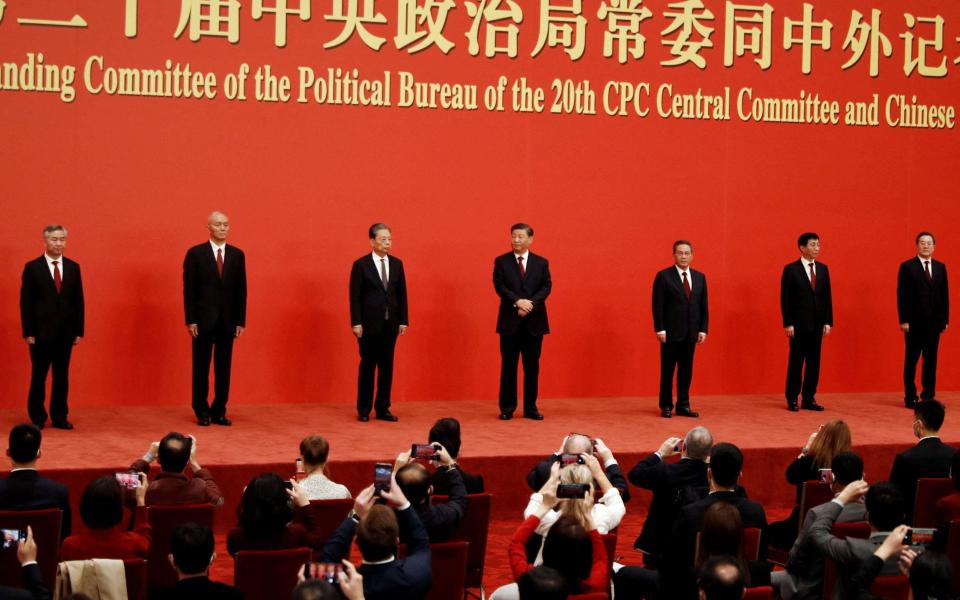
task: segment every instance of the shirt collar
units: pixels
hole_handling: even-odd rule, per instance
[[[932,263],[932,257],[928,258],[923,258],[922,256],[918,255],[917,254],[917,258],[923,265],[923,263],[928,261]]]
[[[515,261],[518,257],[523,257],[523,261],[525,265],[528,264],[529,250],[525,250],[522,254],[518,254],[515,252],[513,252],[514,258]]]
[[[801,257],[801,261],[806,269],[809,269],[809,265],[812,264],[816,265],[816,264],[815,260],[812,261],[807,259],[806,257]]]
[[[50,256],[44,252],[44,256],[48,265],[53,265],[51,264],[55,261],[62,265],[64,260],[62,254],[59,258],[55,258]]]
[[[221,246],[216,243],[211,239],[209,242],[211,246],[214,253],[218,250],[223,250],[225,254],[225,250],[226,242],[224,242]]]
[[[933,434],[931,435],[925,436],[919,439],[918,442],[921,441],[929,439],[938,439],[939,441],[940,437],[939,434]]]
[[[12,473],[20,471],[32,471],[36,472],[38,470],[34,467],[21,467],[19,468],[12,468],[10,472]]]
[[[372,565],[376,565],[387,564],[395,560],[395,556],[392,555],[387,559],[379,561],[369,561],[363,560],[361,564]]]
[[[388,258],[387,263],[389,263],[389,255],[386,255],[382,257],[378,255],[375,251],[371,251],[371,255],[375,263],[375,264],[379,265],[380,264],[380,260],[386,258],[387,260]]]
[[[675,268],[680,276],[682,277],[682,273],[687,272],[688,276],[692,276],[691,273],[692,273],[690,267],[688,266],[686,270],[682,269],[682,268],[675,264]]]

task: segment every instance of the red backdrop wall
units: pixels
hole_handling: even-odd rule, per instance
[[[30,365],[18,322],[18,286],[23,263],[41,254],[41,227],[53,221],[70,227],[67,254],[82,264],[87,300],[87,335],[73,357],[72,404],[188,404],[190,347],[182,317],[181,262],[186,248],[205,239],[205,215],[217,208],[231,216],[231,241],[247,252],[250,293],[247,333],[236,346],[232,402],[349,402],[354,399],[357,353],[348,317],[347,282],[351,261],[369,250],[365,229],[376,220],[392,225],[395,253],[408,268],[411,328],[398,347],[394,400],[496,398],[499,359],[494,329],[497,300],[491,285],[492,258],[509,249],[509,224],[526,220],[536,228],[534,251],[549,257],[555,283],[549,304],[552,332],[544,344],[541,393],[544,398],[653,395],[657,389],[658,351],[650,316],[650,288],[655,271],[670,264],[673,239],[694,240],[695,264],[709,279],[711,336],[697,352],[693,394],[781,393],[788,349],[779,318],[778,287],[782,266],[797,257],[796,238],[805,229],[819,232],[833,277],[836,329],[825,344],[821,391],[899,390],[902,347],[895,307],[896,266],[914,253],[913,236],[927,227],[938,235],[937,259],[960,266],[957,187],[960,146],[956,130],[782,124],[659,118],[650,98],[651,116],[568,115],[457,111],[225,100],[195,100],[94,95],[82,88],[79,71],[77,97],[71,104],[50,93],[0,90],[3,219],[0,223],[0,407],[23,407]],[[125,38],[123,3],[65,2],[9,3],[0,26],[0,61],[22,63],[30,52],[43,52],[46,63],[82,65],[91,54],[114,66],[159,68],[167,58],[222,77],[242,63],[271,66],[296,81],[296,66],[358,68],[365,77],[405,70],[424,80],[485,85],[522,76],[548,91],[553,78],[589,80],[599,96],[605,81],[671,83],[677,91],[753,88],[755,96],[796,97],[802,89],[841,101],[866,99],[904,93],[932,105],[958,102],[960,6],[921,0],[908,7],[916,17],[944,15],[943,52],[929,51],[928,62],[949,64],[944,78],[904,74],[903,7],[878,0],[893,53],[881,59],[879,77],[869,77],[867,57],[850,70],[840,69],[851,55],[841,49],[853,8],[870,12],[858,2],[817,2],[815,17],[834,21],[832,50],[813,49],[813,73],[801,74],[800,49],[782,50],[783,18],[802,19],[801,2],[774,2],[772,68],[762,71],[748,55],[723,66],[724,3],[705,2],[716,16],[713,48],[702,50],[708,68],[660,66],[669,54],[658,33],[668,25],[666,1],[649,2],[646,56],[623,66],[602,56],[603,25],[589,1],[586,53],[576,62],[555,47],[530,58],[538,30],[536,3],[524,2],[518,58],[469,56],[463,34],[471,24],[464,3],[457,1],[444,34],[457,45],[447,56],[432,48],[414,55],[395,49],[396,6],[379,1],[389,25],[368,27],[389,41],[376,53],[355,37],[335,49],[322,48],[341,27],[323,18],[332,3],[314,1],[312,21],[289,20],[288,47],[276,48],[272,16],[256,22],[243,1],[240,40],[173,38],[180,7],[141,2],[137,38]],[[940,388],[955,390],[960,382],[960,343],[950,331],[941,344]],[[89,23],[81,29],[21,25],[17,17],[67,18],[75,11]]]

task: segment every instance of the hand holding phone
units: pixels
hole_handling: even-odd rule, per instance
[[[16,549],[20,541],[27,539],[27,532],[23,530],[2,528],[4,529],[0,529],[0,536],[2,536],[2,544],[0,544],[0,549],[5,550]]]
[[[135,471],[129,472],[118,472],[114,473],[115,478],[122,488],[129,489],[136,489],[140,483],[139,473]]]

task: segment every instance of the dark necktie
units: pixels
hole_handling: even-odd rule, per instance
[[[224,265],[223,260],[222,249],[218,247],[217,252],[217,267],[218,273],[221,278],[223,277],[223,267]]]
[[[692,293],[692,289],[686,271],[682,272],[683,285],[685,294],[688,300],[691,298]]]
[[[932,275],[930,266],[930,262],[931,261],[928,260],[924,261],[925,269],[925,274],[928,281],[928,282],[932,282]]]
[[[810,281],[811,287],[814,292],[816,291],[816,274],[814,270],[814,263],[810,262],[808,266],[810,270]]]
[[[523,256],[517,256],[517,262],[519,267],[521,278],[522,279],[526,278],[525,277],[525,270],[523,262]]]
[[[62,282],[61,273],[58,261],[53,261],[54,271],[53,276],[55,288],[58,294],[61,292]]]

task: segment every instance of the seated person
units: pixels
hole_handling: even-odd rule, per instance
[[[484,483],[482,475],[474,475],[463,471],[457,461],[461,447],[461,427],[458,420],[451,417],[438,419],[429,430],[428,443],[439,443],[446,449],[451,459],[449,464],[439,464],[431,479],[431,483],[434,489],[434,494],[441,495],[449,495],[450,491],[446,471],[454,469],[459,471],[465,487],[468,494],[484,493]]]
[[[17,544],[17,560],[21,566],[23,589],[0,586],[0,598],[7,600],[48,600],[53,597],[44,582],[41,571],[37,562],[37,547],[33,537],[32,528],[28,525],[26,539],[19,540]]]
[[[527,476],[527,483],[531,490],[536,491],[540,489],[550,477],[551,466],[564,454],[578,455],[583,454],[596,454],[603,465],[607,477],[613,486],[619,490],[623,501],[627,502],[630,498],[627,482],[619,465],[609,448],[599,438],[594,439],[582,434],[572,433],[565,437],[558,451],[544,459],[531,469]]]
[[[145,474],[139,473],[139,485],[135,488],[136,506],[132,531],[122,525],[123,515],[123,492],[115,476],[102,476],[89,483],[81,498],[79,509],[81,519],[88,531],[70,536],[63,541],[60,557],[62,561],[97,559],[144,559],[148,557],[151,535],[145,502],[147,479]]]
[[[567,579],[560,572],[553,568],[540,565],[525,572],[517,582],[520,600],[567,600],[569,593]]]
[[[887,563],[892,559],[897,559],[898,568],[901,574],[908,577],[913,599],[944,600],[951,600],[955,598],[951,590],[954,571],[949,558],[941,553],[928,550],[918,553],[916,549],[903,545],[903,539],[909,528],[904,524],[894,529],[872,555],[863,562],[857,572],[851,577],[848,587],[850,600],[881,600],[869,591],[872,583]]]
[[[175,530],[171,542],[171,553],[168,558],[178,577],[178,583],[170,588],[154,590],[150,595],[150,600],[242,600],[243,596],[236,588],[219,582],[214,582],[209,579],[210,568],[216,556],[214,549],[214,534],[210,528],[191,523],[179,527]]]
[[[743,597],[745,589],[745,582],[744,573],[738,561],[734,557],[716,556],[707,561],[701,569],[697,584],[699,588],[701,600],[737,600]]]
[[[318,548],[323,541],[319,520],[310,508],[310,503],[302,489],[295,481],[284,482],[277,473],[268,473],[254,477],[244,490],[238,510],[238,525],[229,531],[227,538],[227,550],[232,555],[241,550],[271,550],[303,547]]]
[[[333,482],[327,476],[327,469],[326,465],[329,453],[329,444],[326,439],[319,435],[314,434],[308,436],[301,441],[299,449],[305,472],[299,483],[309,500],[334,499],[344,499],[351,498],[350,492],[344,485]]]
[[[919,439],[916,445],[896,455],[888,481],[898,488],[903,499],[907,525],[912,523],[913,505],[915,499],[917,480],[921,478],[940,478],[949,477],[953,457],[956,452],[953,447],[940,441],[939,433],[945,418],[945,406],[937,400],[922,400],[916,404],[911,418],[913,435]]]
[[[197,459],[197,444],[195,438],[171,431],[159,442],[153,442],[144,457],[133,462],[130,470],[149,474],[150,464],[158,458],[161,471],[150,483],[146,493],[146,505],[157,505],[200,504],[209,503],[219,507],[224,501],[220,490],[208,469],[202,468]],[[188,464],[194,477],[189,479],[183,474]]]
[[[41,455],[41,430],[32,424],[18,424],[10,430],[7,454],[11,462],[11,470],[7,478],[0,481],[0,510],[34,510],[52,508],[62,509],[61,538],[65,538],[71,534],[71,511],[67,487],[39,475],[36,464]]]
[[[414,461],[409,457],[409,451],[399,455],[395,465],[395,478],[404,495],[410,502],[427,532],[431,543],[448,541],[466,513],[468,502],[466,490],[460,471],[456,469],[448,469],[444,476],[450,499],[444,503],[432,504],[430,498],[433,493],[430,474],[424,465]],[[436,442],[437,460],[441,465],[448,464],[452,459],[444,447]]]
[[[348,561],[343,560],[343,570],[337,574],[337,586],[320,579],[303,579],[303,570],[302,568],[300,581],[290,596],[290,600],[365,600],[363,589],[363,578],[357,571],[353,564]]]

